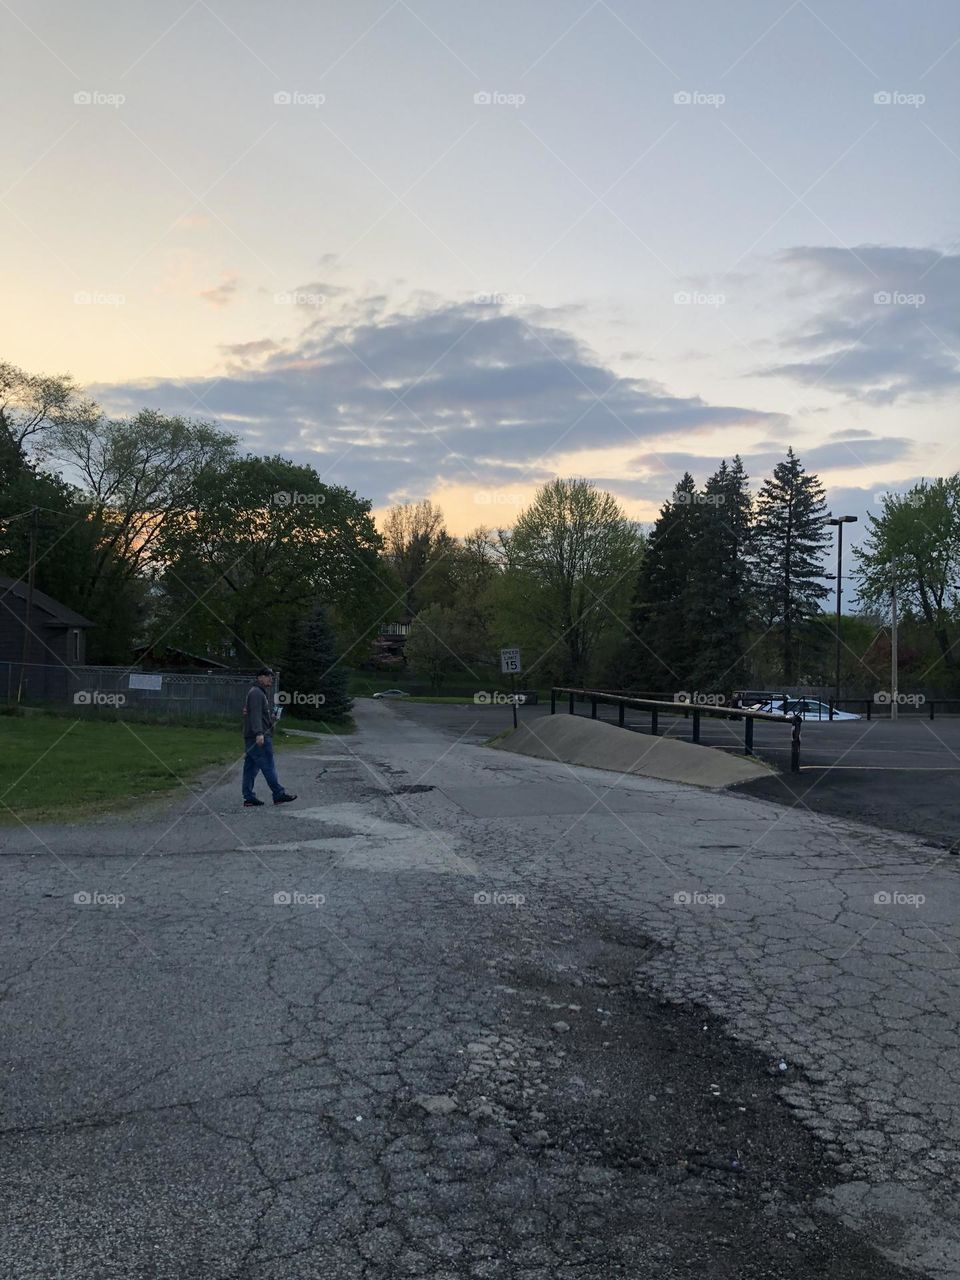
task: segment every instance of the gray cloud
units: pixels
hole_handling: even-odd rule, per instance
[[[198,296],[205,301],[216,307],[223,307],[232,301],[239,288],[240,282],[238,277],[231,277],[213,288],[199,292]]]
[[[710,405],[698,397],[674,397],[652,380],[618,377],[547,312],[532,311],[525,317],[485,303],[439,304],[434,300],[400,312],[386,312],[380,300],[362,299],[346,320],[317,316],[294,345],[276,351],[263,345],[264,358],[254,369],[230,368],[222,377],[150,381],[93,388],[111,412],[131,413],[147,403],[162,410],[218,418],[253,448],[288,453],[381,502],[393,494],[399,482],[419,493],[438,480],[490,483],[537,481],[549,474],[548,457],[579,448],[620,446],[681,431],[692,434],[735,425],[776,434],[784,429],[784,416],[741,407]],[[241,344],[230,353],[242,357],[252,344]]]
[[[798,352],[799,357],[760,371],[767,376],[787,376],[809,386],[819,386],[875,404],[888,404],[904,398],[927,399],[954,392],[960,380],[960,254],[905,247],[861,246],[854,249],[799,247],[784,252],[779,259],[798,280],[802,292],[822,301],[807,328],[781,337],[782,350]]]

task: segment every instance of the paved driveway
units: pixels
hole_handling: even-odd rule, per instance
[[[292,807],[238,810],[236,771],[174,807],[86,826],[5,830],[0,838],[2,1166],[5,1277],[257,1277],[516,1277],[521,1280],[663,1277],[897,1277],[906,1261],[940,1277],[959,1275],[956,939],[960,892],[953,870],[910,840],[731,796],[500,755],[387,706],[363,704],[355,738],[311,741],[281,757],[284,776],[302,796]]]

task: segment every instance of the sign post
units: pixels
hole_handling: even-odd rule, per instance
[[[510,675],[511,685],[511,699],[514,729],[518,728],[517,703],[515,688],[515,676],[521,672],[521,664],[520,651],[518,647],[505,647],[500,650],[501,664],[501,672]]]

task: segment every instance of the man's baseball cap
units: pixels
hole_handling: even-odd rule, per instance
[[[272,669],[266,666],[264,666],[257,670],[256,675],[257,677],[261,676],[268,675],[272,676],[274,673]]]

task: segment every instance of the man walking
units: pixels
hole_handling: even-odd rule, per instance
[[[287,793],[277,777],[272,744],[272,734],[275,722],[272,700],[266,694],[273,684],[273,671],[264,666],[256,674],[255,681],[246,695],[243,710],[243,730],[245,753],[242,787],[244,807],[259,807],[265,803],[254,794],[254,785],[258,771],[262,773],[272,793],[274,805],[290,802],[296,799],[296,795]]]

